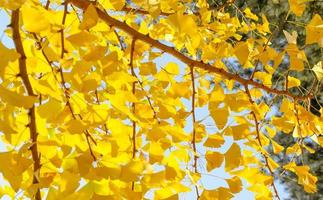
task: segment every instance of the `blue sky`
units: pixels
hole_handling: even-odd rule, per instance
[[[225,180],[216,177],[229,178],[229,175],[225,172],[223,166],[206,175],[202,175],[200,182],[205,187],[209,189],[216,188],[221,186],[225,187],[227,186]],[[0,38],[2,43],[7,47],[12,48],[13,46],[11,39],[6,36],[3,31],[4,31],[9,23],[9,19],[5,11],[0,9]],[[180,66],[181,70],[181,74],[183,74],[185,66],[182,62],[168,54],[165,54],[159,58],[155,62],[159,67],[164,65],[169,62],[175,62]],[[243,200],[254,199],[253,193],[249,192],[244,188],[242,192],[235,196],[234,200]],[[197,120],[201,119],[208,115],[208,111],[207,107],[205,107],[196,109]],[[283,200],[288,197],[286,192],[284,190],[283,186],[276,181],[276,185],[278,186],[278,191]],[[195,192],[193,189],[193,192],[186,193],[181,195],[181,199],[196,199]],[[230,147],[232,143],[232,139],[228,137],[226,142],[220,150],[220,151],[224,151]],[[0,142],[0,152],[6,151],[5,146]],[[191,130],[192,126],[190,122],[186,128],[185,128],[188,133]],[[202,145],[198,145],[198,151],[205,152],[205,150]],[[0,186],[6,184],[3,180],[0,175]],[[214,121],[209,118],[205,122],[212,124]],[[207,130],[214,133],[218,130],[212,128]],[[2,196],[1,200],[9,198],[3,197]],[[205,165],[205,161],[201,162]],[[187,120],[191,121],[190,119]]]

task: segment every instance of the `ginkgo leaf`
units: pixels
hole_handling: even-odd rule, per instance
[[[311,19],[310,23],[306,25],[306,44],[318,43],[321,48],[323,47],[323,41],[322,37],[323,33],[323,21],[320,15],[319,14],[315,14],[313,18]]]
[[[182,184],[178,182],[174,182],[167,185],[167,186],[160,189],[155,192],[155,195],[156,199],[167,199],[174,195],[175,195],[181,192],[186,192],[190,191],[190,189]]]
[[[174,74],[172,75],[177,75],[179,72],[179,68],[177,64],[173,62],[169,62],[165,67],[165,70],[169,73]]]
[[[279,166],[279,164],[275,162],[272,158],[268,157],[267,160],[268,160],[268,164],[270,168],[272,171],[276,170]]]
[[[283,30],[283,32],[286,38],[288,43],[293,44],[297,44],[297,39],[298,35],[296,31],[293,31],[292,34],[288,33],[287,31]]]
[[[234,195],[232,193],[229,188],[219,187],[219,188],[212,190],[203,190],[203,193],[201,195],[201,199],[220,199],[227,200],[232,199]]]
[[[1,53],[0,65],[4,67],[1,67],[0,69],[0,73],[1,77],[3,73],[5,67],[3,66],[8,66],[6,65],[10,62],[12,62],[19,58],[19,54],[13,49],[9,49],[6,47],[0,42],[0,55]]]
[[[224,160],[224,158],[223,154],[217,152],[213,152],[209,151],[206,154],[205,159],[206,157],[207,163],[207,169],[208,171],[212,171],[213,169],[218,168],[220,167]]]
[[[85,31],[81,31],[81,32],[68,36],[70,37],[65,38],[73,44],[73,45],[78,46],[83,46],[89,44],[94,41],[97,40],[97,37],[94,35]]]
[[[27,109],[32,107],[38,98],[35,96],[25,96],[9,90],[7,89],[2,86],[0,86],[0,97],[3,102],[10,104],[14,106],[27,108]]]
[[[131,160],[130,162],[123,166],[122,167],[121,172],[120,179],[124,181],[135,181],[137,180],[139,175],[141,175],[145,168],[145,163],[144,165],[143,161],[137,160]]]
[[[46,10],[41,7],[36,7],[24,6],[22,9],[22,17],[25,29],[30,32],[38,33],[42,31],[46,30],[50,27],[50,23],[48,18],[48,14]]]
[[[17,0],[15,1],[0,1],[0,7],[3,7],[11,10],[15,10],[19,8],[24,4],[26,0]]]
[[[322,63],[323,61],[321,61],[317,63],[312,69],[316,75],[318,79],[319,80],[323,80],[323,68]]]
[[[83,20],[81,24],[80,25],[80,29],[82,30],[86,29],[86,30],[91,28],[95,26],[97,23],[99,18],[97,12],[96,13],[96,8],[91,4],[90,3],[86,10],[83,16]]]
[[[208,147],[217,148],[221,147],[224,143],[225,141],[223,137],[221,135],[217,134],[212,134],[214,135],[209,135],[207,140],[205,141],[204,146]]]
[[[86,131],[87,126],[81,121],[76,119],[73,119],[69,121],[66,125],[67,126],[67,130],[72,134],[81,134],[85,129]]]
[[[299,79],[289,76],[288,77],[288,88],[297,87],[299,87],[301,85],[301,81]]]
[[[275,154],[279,154],[280,152],[284,150],[284,147],[280,145],[276,142],[272,140],[271,140],[273,151]]]
[[[257,15],[253,14],[250,9],[250,8],[247,7],[243,12],[247,15],[245,16],[256,21],[258,21],[258,19]]]
[[[262,81],[264,85],[269,86],[269,88],[272,84],[272,80],[271,82],[272,77],[271,74],[269,74],[265,72],[257,72],[254,74],[254,78],[256,78]]]
[[[156,68],[156,64],[152,62],[146,62],[148,63],[143,63],[139,66],[140,70],[139,74],[142,75],[151,75],[156,74],[157,70]]]
[[[229,171],[238,167],[239,166],[240,166],[241,155],[241,151],[239,145],[235,143],[233,143],[229,149],[225,154],[225,168],[228,172]]]
[[[215,108],[209,107],[209,110],[212,117],[216,124],[219,129],[223,129],[226,125],[228,120],[229,112],[227,107],[221,108]]]
[[[305,191],[309,193],[315,193],[317,190],[316,182],[318,181],[317,177],[313,175],[309,172],[310,168],[307,166],[297,166],[294,161],[286,165],[282,167],[295,173],[298,177],[298,183],[302,185],[303,185]]]
[[[297,16],[301,16],[303,13],[306,7],[306,2],[309,0],[288,0],[289,2],[290,10]]]
[[[242,43],[238,43],[235,47],[235,51],[234,52],[236,56],[239,60],[241,64],[242,65],[243,65],[247,62],[249,55],[250,52],[249,49],[247,42],[240,42]]]
[[[230,179],[226,179],[227,182],[229,186],[230,191],[233,193],[239,193],[242,189],[242,182],[240,178],[236,176],[234,176],[234,177]]]

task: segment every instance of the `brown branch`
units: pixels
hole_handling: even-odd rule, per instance
[[[267,155],[261,152],[265,160],[265,163],[266,167],[270,173],[270,174],[273,178],[272,186],[274,190],[276,196],[278,200],[280,200],[280,199],[276,186],[274,182],[275,176],[274,178],[274,173],[270,167]],[[257,139],[259,145],[262,149],[262,143],[260,137],[260,132],[258,120],[256,115],[254,111],[251,111],[252,116],[253,116],[256,129]],[[246,93],[247,94],[249,98],[249,102],[252,104],[254,104],[254,102],[250,93],[249,89],[247,85],[245,85],[245,89]]]
[[[194,71],[194,67],[192,65],[190,68],[191,71],[190,71],[192,86],[192,98],[191,111],[192,115],[193,131],[192,142],[194,154],[194,161],[193,165],[195,173],[198,173],[197,166],[197,161],[198,159],[196,145],[196,130],[195,126],[196,122],[195,109],[195,96],[196,92],[195,85]],[[199,191],[197,185],[195,185],[195,187],[197,198],[198,199],[200,198]]]
[[[12,11],[11,24],[13,32],[13,39],[16,50],[20,55],[19,62],[19,73],[25,87],[29,96],[35,96],[28,75],[26,61],[26,54],[25,54],[21,38],[19,24],[19,9]],[[30,131],[30,138],[32,143],[30,148],[32,156],[33,162],[33,181],[32,183],[37,185],[41,182],[39,180],[40,174],[40,170],[41,166],[40,161],[40,154],[38,153],[37,140],[38,135],[37,130],[36,123],[35,108],[34,104],[29,110],[28,114],[29,116],[29,122],[28,127]],[[37,200],[41,200],[40,188],[38,187],[35,194],[34,198]]]
[[[132,158],[134,159],[136,156],[136,150],[137,152],[136,145],[136,121],[133,120],[132,123],[133,128],[132,139],[133,152]],[[129,64],[131,68],[131,72],[132,76],[135,76],[135,73],[133,65],[133,57],[135,45],[136,40],[134,37],[132,40],[131,47],[130,58],[130,62]],[[136,87],[136,82],[133,82],[132,87],[132,94],[135,95]],[[136,111],[136,106],[134,102],[132,104],[132,111],[134,115]],[[132,190],[134,190],[134,180],[132,183]]]
[[[130,63],[131,71],[132,76],[136,76],[135,75],[133,64],[133,57],[135,45],[135,38],[133,38],[131,45],[130,59]],[[133,145],[133,153],[132,158],[135,158],[136,151],[136,123],[133,119],[133,133],[132,137]],[[132,94],[135,95],[136,87],[136,82],[133,82],[132,87]],[[135,103],[132,103],[132,111],[134,115],[136,111],[136,108]]]
[[[188,65],[189,66],[194,66],[207,71],[215,73],[224,77],[228,79],[231,79],[236,81],[243,85],[251,85],[258,88],[262,89],[267,92],[276,94],[280,95],[284,95],[298,100],[303,100],[308,98],[312,96],[312,94],[305,96],[298,96],[286,91],[271,88],[261,83],[256,82],[252,80],[248,80],[241,77],[235,74],[230,73],[221,68],[218,68],[209,64],[204,63],[200,61],[194,60],[186,56],[172,47],[165,45],[161,43],[157,40],[151,38],[147,35],[142,34],[129,26],[124,22],[119,21],[112,17],[108,14],[100,9],[96,7],[97,12],[100,18],[107,23],[120,29],[126,32],[134,38],[145,42],[159,49],[172,55]],[[70,0],[71,3],[83,10],[85,10],[91,2],[87,0]]]
[[[48,10],[51,2],[49,1],[51,0],[47,0],[45,7],[46,10]]]

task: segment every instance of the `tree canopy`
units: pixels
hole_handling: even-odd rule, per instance
[[[254,193],[255,199],[281,199],[275,180],[283,178],[287,172],[295,174],[303,193],[317,193],[317,178],[303,155],[316,152],[312,145],[322,146],[323,110],[320,105],[323,72],[321,55],[323,44],[323,22],[315,1],[303,0],[269,1],[271,5],[280,6],[281,12],[273,14],[253,1],[246,3],[242,1],[180,0],[43,0],[0,0],[0,6],[8,15],[11,21],[5,33],[13,42],[12,48],[0,42],[0,121],[1,141],[8,150],[0,153],[0,171],[7,182],[0,188],[0,194],[15,198],[50,199],[177,199],[188,192],[193,199],[232,199],[244,189]],[[277,142],[277,133],[285,134],[293,142],[291,147]],[[205,176],[223,183],[219,185],[209,185],[204,182]],[[282,155],[286,163],[278,164],[275,158]]]

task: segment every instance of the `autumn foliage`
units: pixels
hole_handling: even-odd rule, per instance
[[[310,100],[320,88],[323,75],[322,62],[310,67],[307,61],[306,48],[312,45],[323,47],[323,22],[320,15],[314,14],[309,24],[303,25],[306,32],[306,44],[300,47],[297,42],[297,32],[288,32],[272,26],[265,16],[254,13],[248,8],[241,10],[231,0],[215,8],[210,8],[207,0],[97,0],[49,0],[45,1],[29,0],[0,0],[0,7],[7,12],[11,20],[5,33],[13,40],[12,48],[0,43],[0,121],[1,141],[8,151],[0,152],[0,171],[7,182],[1,186],[0,195],[37,199],[176,199],[187,193],[193,199],[231,199],[244,188],[254,193],[256,199],[281,199],[275,183],[287,170],[295,173],[305,192],[315,194],[317,178],[301,158],[304,151],[315,153],[305,142],[312,142],[322,146],[323,118],[312,114],[310,110]],[[299,74],[310,69],[316,78],[312,88],[305,94],[294,93],[302,83],[293,74]],[[284,31],[288,44],[281,49],[271,48],[271,41],[274,31]],[[291,15],[301,16],[307,4],[308,0],[289,0]],[[277,133],[292,134],[296,142],[294,146],[284,146],[273,139]],[[273,160],[273,154],[283,154],[291,159],[288,164],[281,166]],[[202,180],[206,177],[224,182],[222,187],[206,185]],[[286,59],[290,62],[288,73],[279,75],[278,68]],[[284,80],[283,84],[275,84],[274,74]],[[226,12],[228,7],[235,9],[235,14]],[[217,169],[224,173],[216,174]]]

